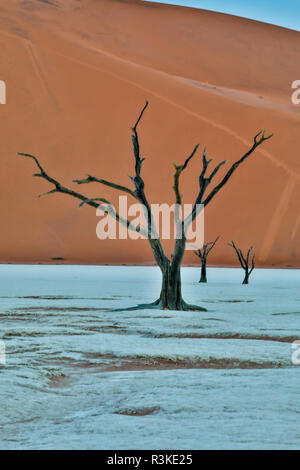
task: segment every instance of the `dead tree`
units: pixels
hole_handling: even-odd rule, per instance
[[[245,276],[242,284],[248,284],[249,282],[249,278],[255,266],[255,252],[252,256],[251,263],[251,268],[249,267],[250,263],[250,255],[253,249],[253,246],[250,247],[247,253],[246,258],[243,254],[241,249],[237,248],[233,241],[227,245],[231,246],[234,249],[237,255],[239,261],[241,265],[245,272]]]
[[[151,208],[146,195],[144,181],[141,174],[143,163],[145,159],[141,154],[138,130],[138,126],[148,105],[147,101],[132,129],[132,139],[134,160],[135,164],[134,171],[134,176],[130,178],[133,184],[133,189],[125,186],[89,175],[84,179],[74,181],[78,184],[98,183],[128,194],[143,204],[146,209],[148,226],[144,227],[136,226],[117,212],[108,209],[107,212],[118,222],[124,225],[129,229],[143,234],[149,241],[155,260],[162,273],[162,284],[159,298],[153,304],[142,304],[135,308],[154,308],[176,310],[206,310],[200,307],[187,304],[182,298],[181,285],[181,267],[186,245],[186,239],[184,227],[188,227],[195,219],[198,214],[197,210],[198,204],[202,204],[205,208],[228,181],[238,167],[264,142],[273,136],[265,136],[265,131],[260,131],[254,138],[253,146],[238,160],[232,164],[219,183],[206,195],[207,189],[219,170],[227,161],[222,161],[213,170],[208,177],[207,169],[211,161],[206,159],[206,150],[204,149],[202,157],[202,168],[199,178],[199,190],[190,214],[183,220],[176,214],[178,234],[183,234],[175,240],[173,253],[170,259],[166,255],[159,237],[152,237],[151,221],[153,220]],[[64,193],[81,201],[80,206],[88,205],[96,209],[101,201],[110,206],[110,202],[103,198],[90,198],[64,186],[60,182],[48,175],[35,156],[25,153],[19,153],[19,155],[33,159],[39,170],[34,176],[42,178],[54,186],[47,194]],[[182,165],[174,165],[175,169],[173,190],[174,190],[176,203],[181,206],[182,198],[180,191],[180,177],[196,153],[199,143]]]
[[[203,248],[195,251],[193,252],[200,258],[201,262],[201,277],[199,281],[199,283],[207,283],[207,275],[206,271],[207,263],[207,257],[210,252],[213,248],[220,237],[219,235],[215,240],[214,242],[209,242],[203,245]]]

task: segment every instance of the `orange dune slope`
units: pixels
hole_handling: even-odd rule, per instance
[[[300,266],[300,234],[299,197],[300,107],[291,103],[291,83],[300,78],[300,33],[271,25],[213,12],[144,2],[140,0],[11,0],[0,5],[0,79],[6,82],[7,103],[0,106],[1,132],[1,161],[0,186],[2,218],[0,262],[54,262],[57,257],[68,263],[153,263],[152,255],[146,240],[99,240],[96,236],[96,226],[99,219],[91,208],[80,208],[74,199],[58,194],[38,199],[37,195],[52,189],[44,180],[30,177],[35,170],[33,162],[17,156],[17,152],[35,153],[51,176],[91,197],[104,197],[117,204],[119,193],[95,183],[79,187],[71,181],[90,174],[126,185],[131,185],[127,175],[134,171],[130,136],[130,129],[146,99],[151,102],[140,126],[141,151],[147,157],[142,169],[150,203],[173,203],[173,162],[181,163],[198,142],[216,162],[226,159],[228,165],[246,152],[258,130],[265,128],[276,135],[251,156],[205,211],[205,239],[210,240],[221,234],[222,238],[211,254],[210,261],[216,265],[235,265],[234,253],[226,244],[232,238],[243,250],[255,244],[258,266]],[[192,203],[197,192],[201,158],[201,152],[182,176],[182,191],[185,203]],[[185,263],[198,263],[192,252],[186,252]],[[166,241],[166,250],[170,253],[171,243]]]

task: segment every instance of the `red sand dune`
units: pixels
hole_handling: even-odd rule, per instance
[[[38,156],[50,175],[91,196],[108,198],[115,203],[118,196],[114,191],[96,184],[77,187],[71,180],[90,174],[130,185],[127,175],[133,171],[130,129],[146,99],[151,102],[140,127],[142,150],[147,157],[143,169],[149,200],[154,203],[173,202],[173,161],[181,163],[197,142],[207,146],[208,154],[218,162],[227,158],[227,166],[246,151],[257,131],[264,127],[276,136],[260,148],[243,166],[206,210],[205,239],[210,240],[221,234],[222,238],[211,254],[211,264],[235,265],[235,255],[226,243],[233,238],[244,250],[251,244],[256,245],[258,265],[263,266],[300,266],[299,228],[300,107],[291,103],[291,83],[300,77],[300,33],[245,19],[201,10],[147,3],[137,0],[12,0],[2,3],[0,13],[0,78],[7,84],[7,105],[0,105],[2,170],[0,178],[2,221],[0,258],[2,262],[51,262],[52,258],[63,257],[66,263],[152,263],[153,259],[147,241],[99,241],[94,233],[98,219],[94,211],[87,207],[79,209],[76,200],[60,194],[37,199],[37,195],[51,189],[47,182],[31,176],[35,169],[32,161],[16,156],[17,152],[28,152]],[[200,152],[181,179],[184,202],[192,202],[197,192]],[[184,263],[198,263],[193,253],[187,252]]]

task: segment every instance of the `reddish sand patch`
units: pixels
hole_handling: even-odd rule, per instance
[[[157,412],[161,409],[160,408],[159,406],[154,406],[154,407],[134,408],[128,408],[121,410],[115,412],[114,414],[117,414],[129,416],[144,416],[156,413]]]
[[[276,337],[264,335],[253,335],[231,334],[217,334],[212,335],[204,334],[193,333],[173,334],[166,334],[162,333],[162,334],[153,334],[145,335],[150,337],[159,338],[194,338],[203,339],[207,338],[219,340],[217,339],[232,339],[247,340],[270,341],[280,342],[287,343],[291,343],[299,338],[299,336]],[[141,332],[139,333],[142,335],[144,334]]]
[[[265,369],[282,367],[282,365],[278,363],[267,362],[243,361],[237,358],[235,359],[224,359],[226,358],[203,360],[197,359],[193,360],[187,359],[175,360],[158,357],[133,357],[127,356],[119,357],[111,355],[105,355],[94,353],[86,354],[87,358],[99,359],[97,363],[90,363],[88,367],[94,368],[103,372],[129,371],[150,370],[192,369]],[[101,359],[103,359],[103,363],[101,365]]]

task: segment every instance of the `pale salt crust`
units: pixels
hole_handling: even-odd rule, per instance
[[[179,448],[183,449],[222,448],[300,448],[299,420],[300,406],[298,394],[300,383],[300,366],[293,365],[291,341],[300,337],[300,270],[255,270],[248,287],[240,285],[243,274],[240,269],[208,269],[208,285],[198,285],[199,269],[183,268],[183,293],[186,301],[207,307],[207,312],[178,312],[145,310],[135,311],[113,311],[153,300],[159,295],[160,275],[156,267],[12,266],[1,265],[0,270],[1,334],[6,346],[6,365],[0,366],[0,441],[2,449],[27,448],[81,448],[85,449],[122,448]],[[236,365],[234,369],[198,369],[101,372],[102,364],[120,366],[126,361],[146,364],[158,360],[185,361],[191,367],[202,361],[213,364],[223,360]],[[115,413],[124,410],[138,410],[146,407],[159,407],[149,416],[129,416]],[[243,369],[248,364],[267,365],[272,369]],[[189,337],[184,336],[209,336],[209,338]],[[238,339],[229,338],[238,334]]]

